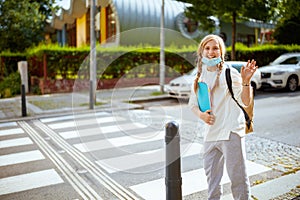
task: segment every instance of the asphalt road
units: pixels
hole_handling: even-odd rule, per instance
[[[294,146],[300,147],[300,139],[299,135],[300,129],[300,92],[299,90],[293,93],[289,92],[277,91],[271,91],[259,92],[255,100],[255,116],[254,120],[256,133],[259,136],[263,137]]]
[[[257,136],[269,139],[287,144],[294,146],[300,147],[300,139],[299,135],[300,129],[300,91],[292,92],[287,92],[280,90],[271,90],[269,91],[258,91],[255,97],[254,124],[255,133]],[[178,101],[174,99],[171,99],[167,101],[153,102],[143,103],[144,107],[149,110],[156,111],[164,112],[166,114],[174,116],[178,119],[182,119],[196,122],[195,116],[193,114],[189,109],[187,105],[187,101]]]

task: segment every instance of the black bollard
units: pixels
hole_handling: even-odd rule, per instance
[[[23,83],[21,86],[21,101],[22,107],[21,105],[22,109],[22,115],[23,117],[27,116],[26,101],[26,99],[25,94],[26,96],[25,86]]]
[[[166,124],[166,133],[165,137],[166,147],[166,175],[165,179],[166,189],[166,200],[181,200],[182,198],[182,192],[181,185],[182,187],[181,168],[180,143],[179,127],[176,122],[170,122]]]

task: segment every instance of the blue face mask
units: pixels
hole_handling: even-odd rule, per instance
[[[222,60],[220,57],[209,59],[205,57],[203,57],[201,61],[203,61],[201,62],[209,67],[215,66],[221,62]]]

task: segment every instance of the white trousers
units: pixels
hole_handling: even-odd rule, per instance
[[[222,189],[220,185],[221,180],[223,175],[224,161],[226,165],[227,172],[231,182],[231,189],[234,200],[250,200],[250,185],[246,170],[246,161],[245,142],[245,138],[242,138],[238,135],[232,132],[229,140],[220,141],[212,142],[204,142],[204,152],[203,156],[204,160],[204,167],[207,178],[208,186],[208,200],[220,200],[222,193]]]

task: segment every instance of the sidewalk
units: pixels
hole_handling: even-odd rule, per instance
[[[291,174],[277,178],[255,186],[251,187],[251,191],[252,197],[253,199],[262,200],[293,200],[298,200],[300,199],[299,192],[300,192],[298,187],[298,192],[296,191],[290,191],[298,186],[300,186],[300,173],[299,170],[296,174]],[[223,196],[222,200],[233,200],[233,198],[231,194],[230,194]],[[291,195],[298,193],[298,197],[295,197]]]
[[[66,93],[43,95],[26,95],[26,109],[27,113],[26,117],[22,117],[22,104],[21,97],[19,96],[12,98],[0,99],[0,121],[9,121],[18,119],[33,118],[54,115],[59,115],[76,112],[92,112],[96,110],[128,109],[137,109],[143,106],[133,103],[137,101],[148,101],[152,99],[160,99],[167,98],[167,95],[152,95],[159,92],[159,86],[143,86],[145,87],[133,88],[134,87],[127,88],[103,90],[96,92],[96,103],[93,109],[89,109],[89,93]]]
[[[114,109],[143,109],[142,105],[135,102],[163,99],[167,98],[167,95],[161,95],[155,96],[154,93],[159,93],[159,86],[143,86],[145,87],[133,88],[126,88],[115,90],[105,90],[97,91],[96,96],[96,105],[93,109],[89,109],[89,93],[70,93],[35,96],[26,96],[27,117],[22,117],[21,97],[10,98],[6,99],[0,99],[0,123],[10,121],[22,120],[52,116],[56,116],[83,112],[93,112],[101,110],[110,111]],[[284,199],[289,200],[294,199],[292,200],[300,199],[300,171],[283,176],[273,177],[268,181],[254,185],[251,189],[253,199],[264,200],[279,200]],[[226,200],[232,200],[233,198],[231,194],[227,194],[221,199]]]

